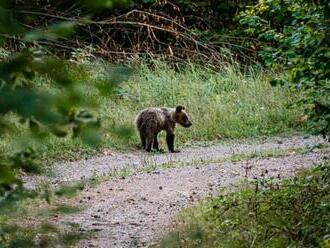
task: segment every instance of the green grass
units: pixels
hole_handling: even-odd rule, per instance
[[[142,64],[127,83],[122,84],[114,101],[108,103],[106,108],[113,110],[107,117],[119,124],[130,125],[136,113],[143,108],[151,106],[174,106],[178,104],[185,105],[194,124],[191,129],[178,128],[180,141],[185,142],[193,140],[212,140],[224,138],[236,138],[275,134],[292,130],[296,123],[297,115],[301,113],[301,109],[287,107],[297,101],[297,96],[285,88],[272,88],[269,84],[270,77],[279,77],[268,72],[252,68],[246,73],[241,72],[233,65],[215,72],[209,69],[190,65],[178,71],[169,68],[166,64],[159,62],[152,68]]]
[[[271,87],[269,83],[270,78],[277,78],[282,76],[257,68],[251,68],[245,72],[240,71],[235,64],[220,69],[216,72],[206,67],[202,67],[190,64],[175,70],[162,61],[155,61],[152,67],[142,63],[134,64],[133,72],[127,81],[120,84],[111,96],[101,94],[94,86],[106,81],[105,71],[112,71],[115,78],[122,77],[123,70],[115,69],[103,62],[94,62],[84,66],[75,66],[72,70],[72,76],[81,83],[81,87],[76,89],[82,92],[88,100],[98,107],[93,110],[101,119],[104,133],[104,140],[98,151],[85,145],[79,140],[68,137],[63,138],[51,137],[38,148],[38,153],[48,164],[56,160],[75,160],[94,155],[104,148],[123,149],[135,149],[140,142],[134,130],[134,117],[143,108],[153,106],[164,106],[173,107],[179,104],[185,105],[193,123],[192,127],[188,129],[177,127],[177,145],[199,141],[209,141],[265,135],[271,135],[299,130],[299,117],[302,113],[302,107],[295,105],[299,98],[297,94],[285,87]],[[14,135],[3,137],[0,142],[0,153],[5,153],[28,145],[23,141],[28,140],[30,146],[34,145],[31,139],[25,138],[29,135],[26,127],[18,124],[14,116],[9,116],[13,123]],[[57,92],[58,90],[51,87],[49,82],[41,80],[36,82],[42,89]],[[160,141],[160,147],[165,148],[165,137],[161,134]]]
[[[82,210],[79,207],[56,203],[52,205],[46,204],[45,200],[38,198],[30,198],[22,199],[22,198],[17,201],[13,202],[5,207],[3,201],[0,207],[0,247],[69,247],[79,240],[91,234],[87,232],[83,232],[80,230],[80,226],[66,225],[66,226],[55,224],[50,220],[50,217],[55,215],[74,214]],[[52,201],[57,201],[53,197]]]
[[[80,208],[76,206],[71,206],[62,204],[58,206],[54,209],[52,211],[53,214],[73,214],[77,213],[81,211],[81,208]]]
[[[329,247],[330,241],[329,233],[330,229],[330,165],[326,161],[324,164],[305,172],[294,178],[281,180],[260,178],[254,182],[242,185],[243,189],[211,198],[195,207],[184,211],[179,218],[175,229],[162,240],[159,246],[168,248],[181,247],[220,248],[235,247],[269,247],[273,248],[288,247]]]
[[[57,227],[51,224],[46,222],[41,224],[37,226],[22,227],[14,224],[8,224],[1,226],[0,231],[1,236],[0,239],[0,243],[1,247],[15,248],[18,247],[30,248],[39,247],[71,247],[77,242],[82,239],[90,236],[90,233],[83,233],[77,228],[70,228],[73,230],[64,230]],[[7,234],[10,233],[10,235]]]

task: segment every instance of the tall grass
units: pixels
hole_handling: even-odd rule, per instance
[[[288,107],[297,100],[297,95],[287,88],[274,88],[270,86],[269,81],[271,77],[278,76],[262,70],[250,68],[248,72],[241,72],[236,65],[228,66],[216,72],[209,69],[190,65],[178,71],[171,69],[164,63],[158,61],[152,69],[144,64],[140,66],[135,74],[128,83],[122,85],[120,89],[121,98],[117,98],[113,103],[117,105],[113,113],[109,115],[112,119],[123,122],[131,119],[138,110],[151,106],[174,106],[179,103],[185,105],[194,124],[190,130],[178,129],[183,142],[194,140],[212,140],[222,138],[238,138],[272,134],[290,131],[295,126],[295,122],[301,110],[297,107],[293,108]],[[121,120],[121,114],[125,119]]]
[[[142,63],[135,64],[133,73],[126,82],[121,83],[110,97],[100,94],[95,85],[104,80],[105,72],[114,68],[101,61],[91,63],[87,66],[79,66],[72,68],[73,76],[82,82],[81,88],[77,89],[83,91],[86,98],[93,101],[100,108],[96,110],[102,121],[105,137],[102,147],[134,149],[139,142],[138,137],[134,132],[134,119],[137,112],[144,108],[152,106],[157,107],[165,106],[173,107],[180,103],[185,106],[194,125],[189,129],[177,128],[177,142],[181,143],[204,140],[214,140],[228,138],[237,138],[276,134],[290,132],[297,129],[297,120],[302,111],[301,107],[294,104],[299,99],[298,95],[287,88],[281,87],[271,87],[269,83],[270,78],[282,76],[261,69],[251,67],[243,73],[236,64],[228,65],[216,71],[209,68],[191,64],[174,69],[162,61],[155,61],[152,66]],[[69,138],[59,139],[55,137],[51,137],[41,150],[44,158],[52,158],[75,159],[85,155],[95,154],[95,150],[90,149],[77,140],[73,140]],[[0,151],[5,151],[9,149],[9,142],[13,137],[5,137],[0,143]],[[54,90],[49,84],[42,82],[37,83],[47,90]],[[126,133],[130,131],[132,135],[122,139],[118,133]],[[25,131],[17,126],[17,135],[22,135]],[[164,137],[161,137],[160,145],[164,146]]]

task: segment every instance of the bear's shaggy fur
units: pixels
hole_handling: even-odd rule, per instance
[[[174,142],[175,136],[174,132],[176,123],[178,123],[186,128],[190,127],[192,124],[189,119],[188,115],[184,110],[185,108],[180,105],[175,108],[168,108],[164,107],[160,108],[148,108],[141,111],[137,116],[135,121],[139,132],[143,148],[147,151],[150,152],[152,148],[159,150],[157,136],[160,131],[165,130],[167,134],[166,139],[169,151],[172,152],[180,152],[174,149]]]

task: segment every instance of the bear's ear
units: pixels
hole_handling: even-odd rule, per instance
[[[185,109],[184,106],[180,105],[179,104],[176,108],[176,112],[178,112],[178,113]]]

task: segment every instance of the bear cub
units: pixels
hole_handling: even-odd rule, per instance
[[[148,108],[141,111],[136,117],[136,122],[137,128],[139,132],[142,144],[143,149],[150,152],[152,148],[159,151],[157,136],[160,131],[165,130],[167,134],[166,135],[166,140],[168,148],[170,152],[179,152],[178,150],[174,150],[174,142],[175,136],[174,132],[176,123],[178,123],[186,128],[190,127],[192,124],[189,119],[188,114],[184,111],[185,107],[179,105],[175,108],[168,108],[164,107],[160,108]]]

